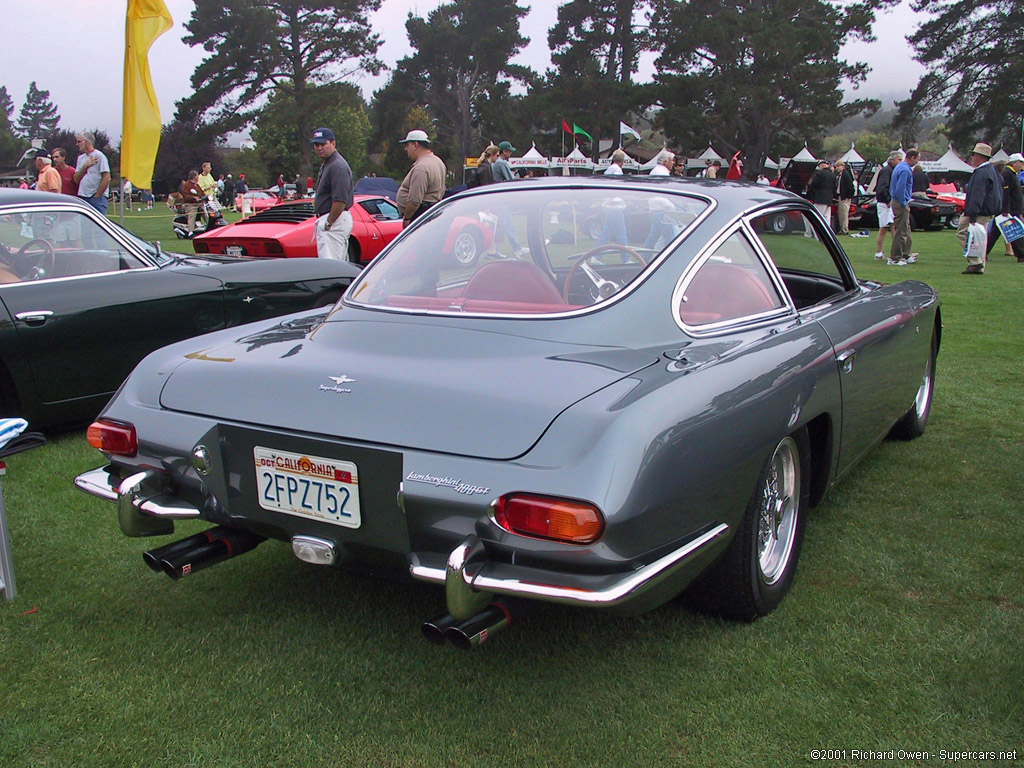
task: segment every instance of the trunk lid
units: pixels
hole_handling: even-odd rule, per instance
[[[227,345],[198,348],[170,376],[159,397],[162,407],[215,418],[385,445],[495,459],[511,459],[527,452],[561,411],[583,398],[658,360],[650,354],[621,348],[571,344],[462,327],[435,325],[421,319],[411,322],[340,321],[336,318],[306,335],[278,326]]]

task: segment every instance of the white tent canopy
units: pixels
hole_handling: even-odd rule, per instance
[[[764,164],[764,168],[772,170],[778,170],[780,167],[779,163],[775,162],[770,156],[766,156]]]
[[[922,162],[923,169],[929,173],[940,173],[959,172],[972,173],[974,168],[958,156],[953,150],[950,144],[947,151],[938,161],[928,161]]]
[[[862,164],[866,162],[864,158],[856,151],[854,143],[851,143],[851,148],[844,155],[839,158],[839,160],[848,164]]]
[[[1002,147],[991,157],[991,162],[1006,162],[1009,156]]]
[[[719,154],[709,142],[708,146],[698,157],[686,159],[686,168],[705,168],[713,161],[717,160],[724,165],[726,162],[726,158]]]
[[[563,173],[567,174],[569,169],[586,170],[593,170],[594,164],[592,160],[581,152],[577,145],[567,156],[559,158],[550,158],[549,164],[549,168],[553,170],[559,168],[563,169]]]
[[[797,163],[800,162],[804,162],[817,163],[817,158],[810,152],[806,145],[796,155],[791,158],[791,162]]]
[[[549,160],[540,153],[534,142],[530,149],[521,158],[509,158],[509,163],[511,167],[522,168],[549,168]]]

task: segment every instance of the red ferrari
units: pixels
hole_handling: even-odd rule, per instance
[[[313,212],[313,201],[307,200],[285,202],[225,227],[220,227],[195,237],[193,244],[196,253],[224,254],[256,258],[277,257],[317,257],[314,233],[316,218]],[[349,243],[349,255],[353,262],[364,264],[371,260],[402,231],[403,223],[397,207],[392,201],[383,196],[355,195],[352,211],[353,227]],[[468,217],[459,217],[454,221],[443,248],[459,265],[470,266],[493,244],[493,224],[483,216],[479,221]]]

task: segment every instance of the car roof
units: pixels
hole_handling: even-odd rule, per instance
[[[14,188],[0,188],[0,205],[12,205],[28,203],[52,203],[86,205],[75,196]]]
[[[531,188],[580,189],[600,187],[614,187],[655,194],[663,192],[697,195],[714,199],[723,213],[737,215],[754,207],[772,203],[783,203],[806,202],[800,197],[784,189],[747,182],[662,176],[629,175],[617,176],[591,176],[559,177],[542,177],[474,188],[459,194],[460,198],[480,194],[491,194],[510,190]]]

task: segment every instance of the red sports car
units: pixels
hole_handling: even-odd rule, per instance
[[[235,206],[235,210],[240,212],[244,210],[242,198],[248,201],[250,212],[255,213],[277,205],[280,201],[280,198],[269,190],[257,189],[250,190],[243,195],[236,197]]]
[[[277,257],[317,257],[314,230],[316,218],[313,212],[313,200],[281,203],[235,223],[209,231],[195,238],[193,244],[196,253],[224,254],[256,258]],[[384,196],[354,195],[353,226],[349,244],[350,260],[363,265],[371,260],[402,231],[403,223],[396,204]],[[454,221],[443,248],[455,261],[464,266],[472,266],[482,254],[493,246],[493,223],[497,217],[481,214],[478,219],[459,217]]]

